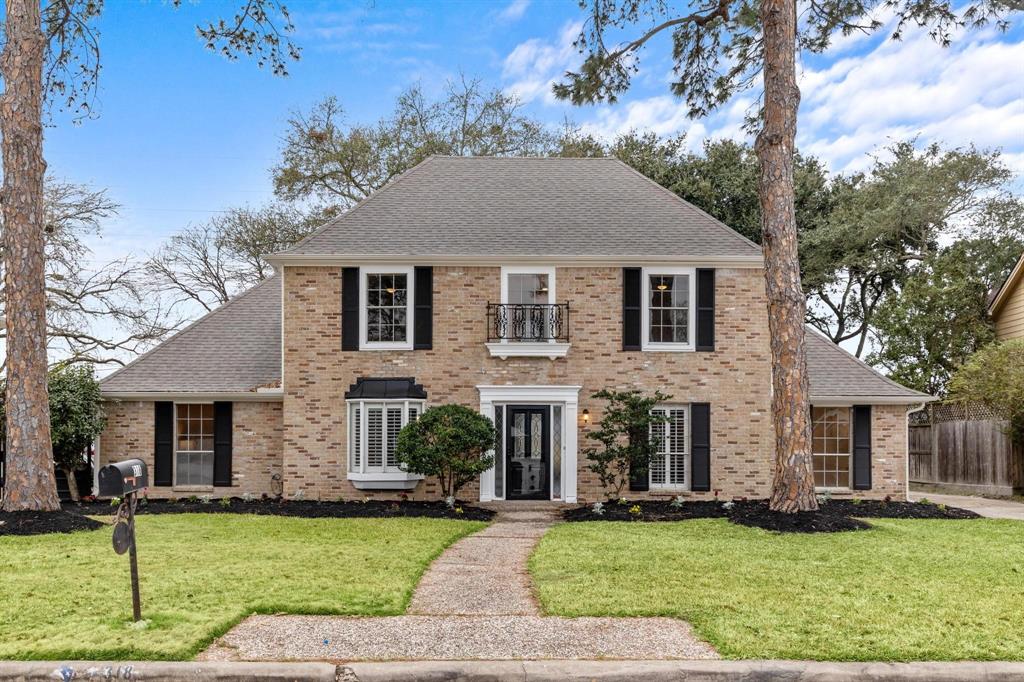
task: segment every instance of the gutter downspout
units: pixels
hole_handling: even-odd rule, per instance
[[[928,402],[922,402],[917,407],[907,410],[906,417],[906,433],[905,446],[906,450],[905,459],[905,500],[909,502],[909,459],[910,461],[909,437],[910,415],[924,410],[927,406]]]

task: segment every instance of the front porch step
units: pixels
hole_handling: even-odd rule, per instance
[[[500,500],[495,501],[475,503],[475,506],[500,512],[521,511],[538,511],[559,512],[565,509],[576,506],[557,501],[536,500],[516,500],[510,501]]]

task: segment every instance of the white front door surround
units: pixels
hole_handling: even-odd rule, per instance
[[[499,404],[513,404],[534,405],[541,404],[562,406],[562,415],[563,453],[560,473],[562,494],[559,499],[567,503],[575,503],[577,499],[577,452],[578,430],[578,397],[581,386],[521,385],[477,385],[480,395],[480,412],[493,421],[495,416],[494,405]],[[480,501],[484,502],[494,500],[494,467],[481,474],[480,485]],[[495,466],[501,466],[500,462]]]

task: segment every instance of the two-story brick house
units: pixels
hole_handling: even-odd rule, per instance
[[[673,397],[662,408],[669,420],[658,435],[663,452],[632,497],[684,494],[699,498],[766,497],[770,489],[774,439],[770,413],[771,370],[762,253],[758,246],[618,161],[603,159],[430,158],[288,251],[271,257],[278,273],[102,381],[110,422],[99,443],[101,462],[141,456],[152,466],[152,496],[270,494],[326,500],[407,494],[414,498],[437,498],[436,486],[400,470],[393,455],[399,429],[431,405],[458,401],[492,418],[501,436],[494,467],[461,495],[467,499],[547,499],[590,502],[604,497],[585,457],[586,431],[601,418],[601,403],[590,396],[600,388],[659,390]],[[866,497],[904,497],[906,489],[906,411],[930,397],[893,383],[814,332],[807,332],[817,481],[821,487]]]

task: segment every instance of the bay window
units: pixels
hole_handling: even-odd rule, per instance
[[[416,420],[423,410],[423,401],[397,400],[383,401],[349,400],[348,405],[349,433],[348,437],[349,469],[350,474],[384,473],[404,473],[397,460],[396,451],[398,434],[405,425]]]

